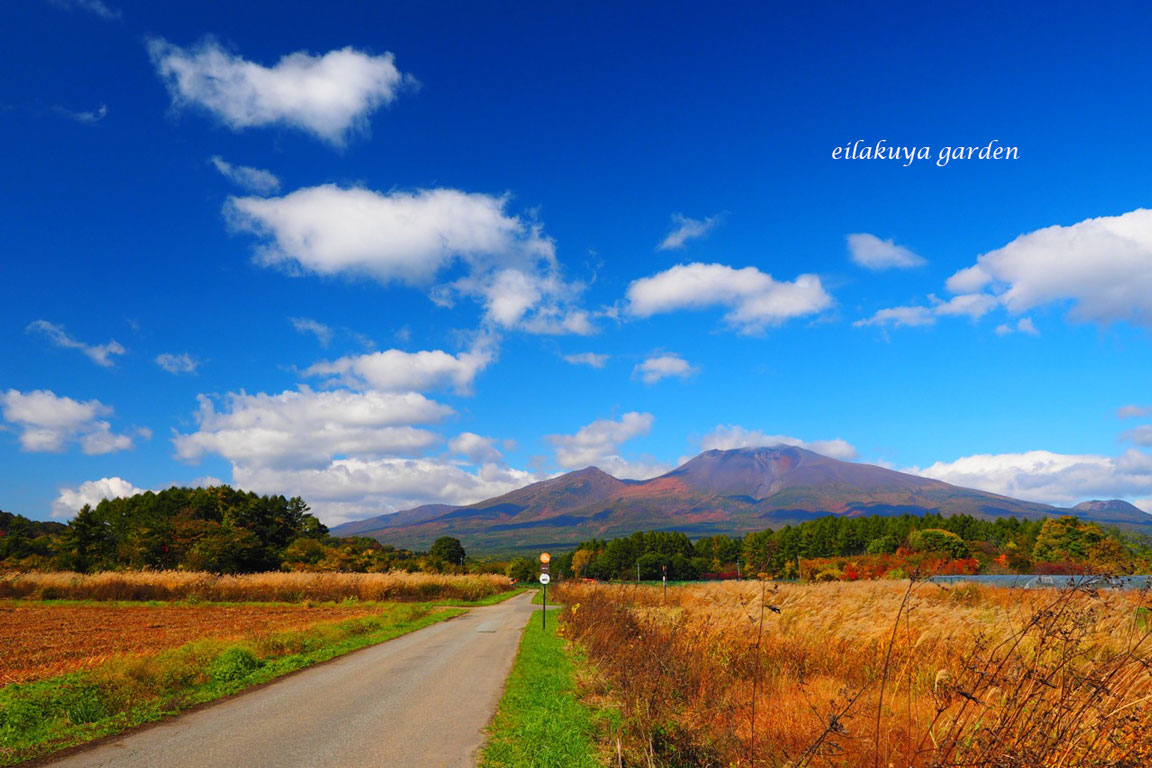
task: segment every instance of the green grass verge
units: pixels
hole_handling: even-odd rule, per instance
[[[546,629],[542,628],[539,616],[534,614],[523,634],[518,655],[493,722],[489,729],[489,740],[481,753],[479,768],[599,768],[595,738],[597,730],[596,714],[578,700],[573,677],[574,663],[567,650],[565,641],[556,635],[556,615],[549,614]]]
[[[411,632],[463,613],[459,610],[415,603],[382,604],[380,615],[320,625],[301,631],[262,635],[245,642],[201,640],[145,658],[115,658],[95,668],[46,680],[0,687],[0,766],[7,766],[122,731],[238,692],[297,670]]]

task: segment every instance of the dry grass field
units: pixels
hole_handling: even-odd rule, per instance
[[[622,712],[621,724],[606,746],[621,766],[835,766],[839,767],[968,766],[1130,766],[1152,766],[1152,653],[1146,593],[1076,590],[1016,590],[969,585],[946,588],[930,583],[904,581],[774,586],[753,581],[670,588],[666,603],[659,588],[565,584],[555,596],[569,606],[562,630],[586,652],[591,672],[587,690]]]
[[[398,572],[378,573],[299,572],[287,573],[275,572],[225,576],[202,572],[174,571],[127,571],[83,574],[65,572],[0,573],[0,598],[92,600],[117,601],[148,600],[196,600],[218,602],[285,602],[361,600],[366,601],[417,601],[454,600],[475,601],[493,597],[510,589],[509,579],[496,575],[449,575]]]
[[[48,678],[80,669],[95,667],[115,656],[147,656],[200,639],[232,640],[270,633],[305,629],[316,624],[370,616],[380,612],[380,607],[371,604],[307,606],[299,605],[252,606],[234,605],[142,605],[60,604],[19,601],[0,601],[0,678],[0,686]]]

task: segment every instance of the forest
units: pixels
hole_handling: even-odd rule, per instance
[[[642,532],[610,540],[590,540],[553,560],[553,572],[577,578],[653,580],[665,576],[673,580],[718,579],[760,575],[811,580],[854,580],[864,578],[903,578],[914,572],[939,574],[1012,573],[1103,573],[1122,575],[1152,571],[1152,544],[1146,539],[1071,517],[1023,520],[1012,517],[984,520],[964,515],[951,516],[923,515],[847,517],[830,515],[796,525],[750,533],[740,539],[721,535],[692,541],[682,533],[662,531]]]
[[[106,499],[94,507],[86,505],[66,524],[35,521],[0,511],[0,569],[31,571],[61,570],[88,573],[111,570],[188,570],[226,574],[298,570],[363,572],[451,570],[464,559],[463,549],[441,541],[426,554],[384,546],[370,538],[333,538],[300,497],[259,495],[223,486],[207,488],[171,488],[158,492],[149,491],[128,498]]]

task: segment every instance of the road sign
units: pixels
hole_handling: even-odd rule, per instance
[[[542,564],[546,564],[550,563],[551,558],[549,553],[545,552],[540,554],[539,559]]]
[[[539,577],[540,584],[546,585],[550,583],[550,575],[546,573],[542,573]]]

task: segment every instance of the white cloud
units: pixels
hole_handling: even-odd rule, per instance
[[[303,496],[320,519],[328,525],[430,503],[465,505],[515,490],[543,478],[535,474],[495,464],[484,464],[475,471],[469,471],[454,463],[430,459],[405,459],[397,458],[365,459],[352,458],[335,460],[322,467],[290,470],[261,467],[236,467],[233,481],[240,487],[258,492]]]
[[[932,295],[928,297],[933,303],[932,307],[916,306],[904,306],[881,309],[870,317],[853,322],[855,327],[874,326],[926,326],[935,324],[937,316],[966,316],[975,321],[993,309],[997,304],[995,299],[984,294],[965,294],[956,296],[947,301],[943,301]],[[997,333],[1002,333],[1002,329],[997,327]]]
[[[649,413],[629,412],[622,415],[618,420],[602,419],[592,422],[571,435],[551,435],[546,438],[555,448],[557,464],[566,469],[578,469],[593,465],[617,477],[638,479],[652,477],[666,472],[671,468],[646,457],[638,461],[631,461],[618,454],[619,444],[649,433],[654,417]]]
[[[441,440],[438,435],[411,425],[438,423],[453,413],[452,409],[416,393],[351,392],[347,390],[316,392],[305,387],[275,395],[230,393],[224,398],[226,410],[218,411],[212,399],[199,395],[198,431],[173,437],[178,458],[195,461],[208,452],[221,455],[238,465],[253,467],[316,467],[326,465],[334,456],[367,457],[419,454]]]
[[[71,10],[76,9],[90,13],[106,20],[116,20],[121,18],[122,14],[120,10],[113,8],[109,6],[101,0],[49,0],[50,4],[63,8]]]
[[[328,185],[301,189],[277,198],[233,197],[225,206],[225,215],[236,229],[252,232],[263,241],[255,256],[261,264],[321,275],[365,276],[384,284],[400,283],[429,289],[435,302],[450,306],[459,296],[474,299],[484,307],[488,321],[497,326],[541,333],[594,333],[590,314],[572,306],[584,287],[561,278],[552,242],[533,221],[506,212],[508,198],[448,189],[381,192]],[[462,266],[465,274],[451,282],[434,286],[436,279],[451,268]]]
[[[85,505],[95,506],[105,499],[125,498],[145,492],[119,477],[107,477],[92,481],[87,481],[75,488],[63,487],[59,488],[59,494],[52,504],[52,516],[59,519],[67,519],[72,517]]]
[[[1136,418],[1152,415],[1152,407],[1131,405],[1127,405],[1117,409],[1117,417],[1121,419]]]
[[[931,310],[926,307],[918,306],[899,306],[879,310],[869,318],[854,321],[853,326],[860,327],[876,325],[913,326],[920,326],[931,325],[935,323],[935,317]]]
[[[632,281],[627,293],[629,313],[640,317],[686,309],[700,309],[713,306],[724,306],[730,308],[725,318],[730,325],[746,333],[758,332],[768,325],[777,325],[790,318],[817,313],[832,306],[832,298],[824,290],[818,276],[811,274],[799,275],[794,282],[781,282],[753,267],[738,269],[719,264],[690,263],[678,265],[652,276]]]
[[[129,435],[113,433],[109,422],[101,418],[112,415],[113,409],[97,400],[79,401],[66,397],[60,397],[47,390],[24,392],[10,389],[0,395],[0,411],[6,421],[20,427],[19,439],[22,450],[29,452],[63,452],[71,443],[78,443],[85,454],[96,455],[131,449],[134,442]],[[138,434],[146,439],[152,435],[149,430],[137,430]]]
[[[599,369],[604,367],[610,358],[610,355],[587,352],[568,355],[565,355],[563,359],[567,362],[574,365],[586,365],[590,367]]]
[[[194,105],[209,111],[234,130],[278,124],[299,128],[333,144],[342,145],[351,133],[366,131],[370,113],[394,101],[401,89],[415,81],[397,70],[392,53],[375,56],[347,47],[316,56],[301,51],[284,56],[271,68],[247,60],[222,48],[215,40],[207,39],[192,48],[182,48],[155,37],[148,41],[149,54],[176,107]]]
[[[497,442],[496,438],[486,437],[470,432],[465,432],[452,439],[449,443],[450,452],[467,457],[472,463],[477,464],[499,462],[502,458],[501,452],[495,447]]]
[[[932,308],[933,314],[945,316],[966,316],[974,320],[982,317],[997,306],[995,299],[985,294],[975,293],[958,295],[945,302],[937,300],[935,296],[929,296],[935,303]]]
[[[691,365],[677,354],[662,354],[648,357],[634,368],[633,375],[640,377],[645,384],[654,384],[662,379],[671,377],[686,378],[693,376],[699,369]]]
[[[263,195],[272,194],[278,191],[280,187],[280,181],[278,177],[269,171],[247,166],[234,165],[224,160],[219,156],[210,157],[210,162],[224,177],[246,190]]]
[[[663,240],[658,246],[657,250],[673,250],[683,248],[688,240],[699,238],[707,234],[720,220],[719,216],[709,217],[701,220],[687,217],[679,213],[674,213],[672,217],[675,227]]]
[[[1023,333],[1029,335],[1039,335],[1039,333],[1030,317],[1023,317],[1018,320],[1015,326],[1006,323],[998,326],[995,331],[997,334],[1002,336],[1017,332]]]
[[[155,359],[156,364],[166,371],[175,375],[183,373],[195,373],[199,365],[199,361],[193,358],[187,353],[176,354],[168,353],[164,353],[157,356]]]
[[[882,240],[874,235],[866,233],[848,234],[846,239],[852,261],[868,269],[876,271],[897,268],[901,269],[919,267],[926,263],[925,259],[903,246],[895,244],[892,239]]]
[[[1152,210],[1140,209],[1118,216],[1088,219],[1070,226],[1052,226],[1021,235],[1003,247],[980,256],[976,264],[955,273],[946,283],[952,292],[970,292],[988,288],[1009,311],[1016,314],[1053,302],[1070,302],[1070,319],[1104,324],[1124,320],[1145,326],[1152,325]]]
[[[335,360],[316,363],[302,373],[308,377],[329,377],[333,380],[356,389],[370,389],[386,391],[418,390],[423,391],[450,387],[461,393],[469,393],[476,376],[493,361],[495,355],[486,344],[479,344],[470,351],[455,355],[439,350],[407,352],[396,349],[339,358]]]
[[[111,356],[126,354],[125,348],[114,340],[101,345],[91,345],[78,341],[67,334],[63,326],[43,320],[37,320],[27,325],[26,332],[42,334],[59,347],[79,350],[97,364],[103,367],[111,367],[115,364]]]
[[[327,347],[331,341],[334,333],[331,327],[312,319],[301,317],[294,317],[289,319],[295,329],[301,333],[309,333],[315,336],[322,346]]]
[[[1132,448],[1118,457],[1060,454],[1039,450],[1020,453],[971,455],[949,462],[938,462],[924,469],[914,467],[905,471],[941,480],[959,486],[973,488],[1016,498],[1061,506],[1070,506],[1087,499],[1135,498],[1152,494],[1152,456]]]
[[[852,460],[858,457],[857,449],[848,442],[840,438],[829,440],[806,441],[786,435],[771,435],[759,430],[751,430],[735,425],[718,425],[714,430],[703,437],[700,442],[701,450],[729,450],[737,448],[750,448],[784,446],[792,446],[804,448],[829,457],[842,460]]]

